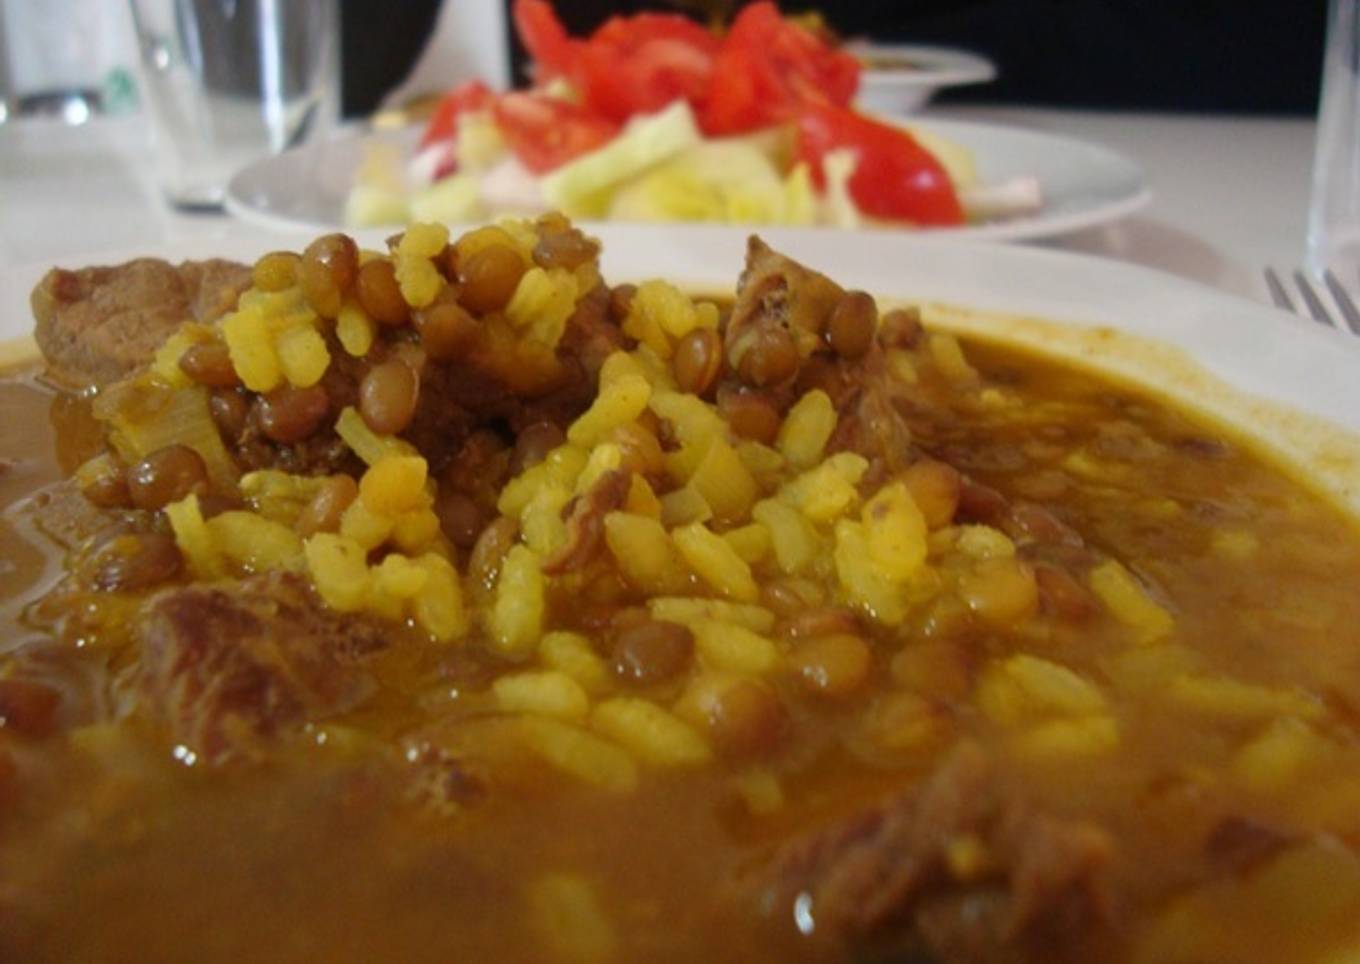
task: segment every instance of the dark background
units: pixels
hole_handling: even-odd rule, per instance
[[[1234,113],[1313,114],[1317,106],[1326,0],[931,0],[825,0],[816,6],[842,35],[965,47],[990,56],[1000,68],[996,82],[947,92],[941,102],[981,102],[1112,109]],[[344,107],[347,115],[368,113],[412,65],[433,21],[438,0],[343,0]],[[624,0],[557,0],[558,13],[574,32],[585,32],[613,13],[649,8],[677,10],[677,4]],[[786,13],[814,5],[784,2]],[[499,2],[503,0],[445,0],[449,2]]]

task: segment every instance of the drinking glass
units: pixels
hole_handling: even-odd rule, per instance
[[[1317,276],[1330,269],[1349,288],[1360,284],[1360,91],[1360,0],[1330,0],[1324,57],[1308,231],[1309,267]]]
[[[339,116],[339,40],[337,0],[130,0],[140,53],[143,100],[153,120],[157,174],[169,201],[181,208],[220,208],[228,179],[245,163],[321,135]]]

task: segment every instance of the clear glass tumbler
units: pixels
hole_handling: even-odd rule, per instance
[[[1360,0],[1330,0],[1318,121],[1308,233],[1309,267],[1316,276],[1330,269],[1346,287],[1360,286],[1360,68]]]
[[[245,163],[319,135],[335,123],[339,107],[339,34],[337,0],[129,0],[140,49],[143,101],[153,120],[157,174],[170,202],[181,208],[218,208],[223,203],[227,180]]]

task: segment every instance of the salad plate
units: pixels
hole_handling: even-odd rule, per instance
[[[1145,173],[1133,159],[1100,145],[1058,135],[999,125],[931,118],[922,127],[954,142],[971,152],[981,182],[1000,183],[1028,177],[1037,182],[1042,203],[1035,212],[995,221],[909,232],[923,238],[1017,241],[1052,237],[1116,220],[1137,210],[1150,200],[1151,192]],[[345,205],[362,162],[376,147],[411,154],[420,135],[419,129],[379,132],[356,126],[325,142],[296,148],[246,166],[234,176],[227,187],[226,206],[231,213],[255,226],[282,231],[309,231],[344,226]]]
[[[864,110],[887,114],[909,113],[920,109],[943,88],[987,82],[997,77],[996,65],[989,59],[971,51],[928,45],[852,42],[843,47],[862,62],[863,70],[856,102]]]

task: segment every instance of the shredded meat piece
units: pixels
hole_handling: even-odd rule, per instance
[[[583,567],[594,558],[600,547],[604,528],[604,516],[622,506],[627,496],[630,479],[629,474],[616,470],[606,473],[598,479],[587,493],[573,501],[567,521],[568,539],[566,544],[544,561],[542,569],[546,575],[557,575]]]
[[[833,934],[853,948],[883,950],[953,959],[964,945],[972,949],[962,959],[992,961],[1052,959],[1028,954],[1047,945],[1046,938],[1061,931],[1065,946],[1085,946],[1082,935],[1098,933],[1112,923],[1112,910],[1103,873],[1114,851],[1109,835],[1093,825],[1067,821],[1036,811],[1004,790],[986,754],[974,744],[963,744],[929,780],[901,796],[782,846],[755,878],[754,891],[760,906],[789,914],[796,900],[811,917],[819,935]],[[965,847],[980,855],[976,861],[957,856]]]
[[[48,272],[31,293],[30,301],[35,320],[35,338],[55,378],[77,388],[99,385],[124,377],[148,362],[161,342],[184,320],[212,321],[233,308],[240,293],[250,285],[251,268],[225,260],[187,261],[176,266],[159,259],[143,258],[112,267],[91,267],[73,271],[57,268]]]
[[[780,327],[792,334],[804,363],[792,384],[777,387],[785,406],[806,391],[819,388],[828,394],[839,413],[837,430],[829,445],[829,451],[857,451],[875,464],[875,476],[886,476],[907,466],[916,456],[911,446],[911,433],[898,408],[906,388],[887,375],[883,347],[875,342],[862,357],[849,361],[830,354],[822,335],[830,312],[847,293],[828,278],[776,252],[754,235],[748,242],[746,266],[738,284],[736,300],[725,331],[725,350],[732,365],[757,331],[765,327]]]
[[[737,285],[736,298],[725,333],[725,344],[729,360],[754,328],[771,325],[782,326],[793,335],[802,355],[806,357],[821,340],[821,334],[830,311],[845,294],[844,290],[824,275],[807,268],[773,250],[756,235],[748,239],[745,267]]]
[[[272,573],[228,586],[192,586],[169,590],[150,599],[143,610],[142,689],[148,704],[169,730],[173,740],[211,762],[253,754],[258,740],[305,721],[323,719],[355,706],[368,694],[370,682],[359,666],[362,657],[385,646],[382,628],[364,619],[330,612],[317,600],[300,576]]]

